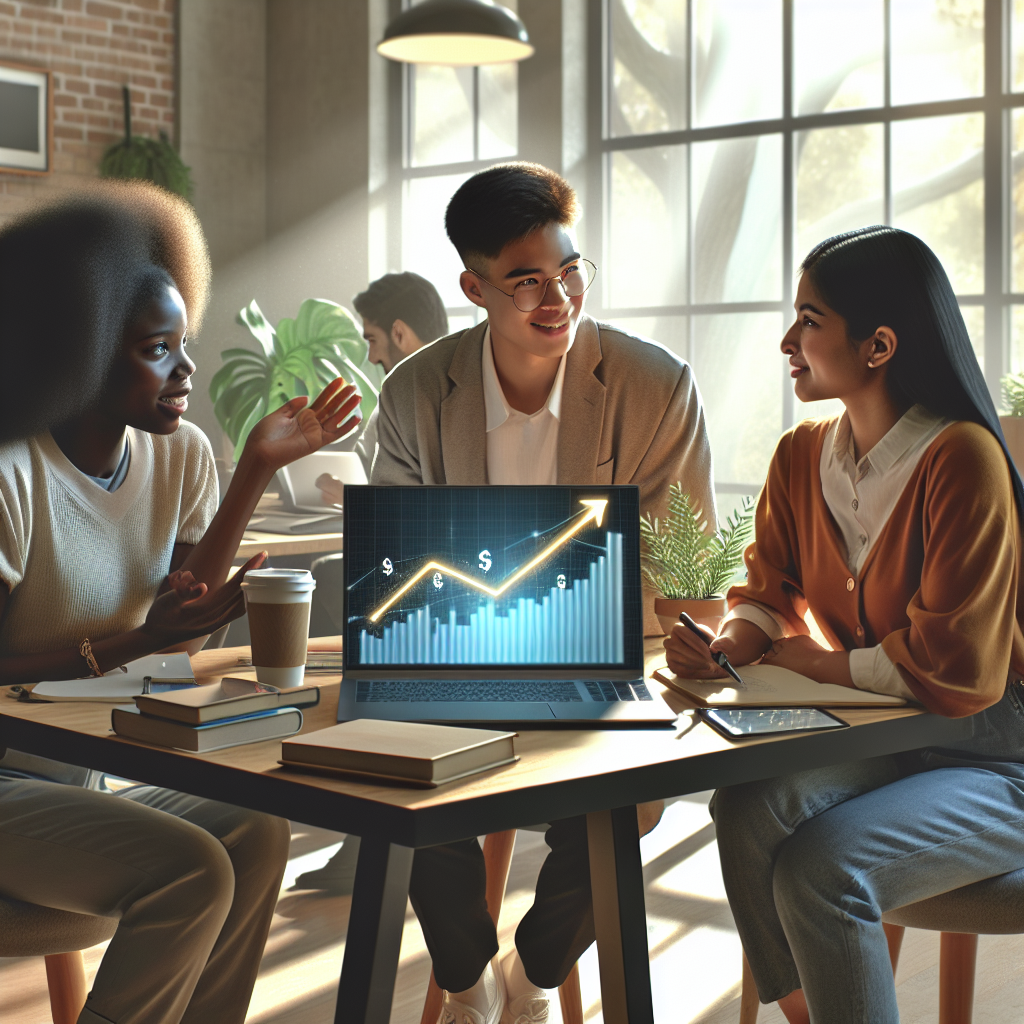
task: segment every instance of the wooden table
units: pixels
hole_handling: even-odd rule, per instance
[[[265,532],[247,529],[237,549],[236,561],[243,562],[260,551],[266,551],[271,556],[318,554],[340,551],[342,547],[342,533],[332,533],[297,535]]]
[[[853,729],[731,743],[700,722],[678,740],[669,730],[539,730],[522,732],[515,745],[520,762],[431,790],[403,789],[289,771],[279,767],[280,741],[268,741],[199,756],[122,740],[109,732],[109,706],[82,704],[31,705],[3,699],[0,705],[0,743],[29,752],[362,837],[335,1018],[346,1024],[385,1024],[389,1019],[414,849],[544,821],[587,814],[604,1018],[608,1024],[653,1024],[642,873],[635,804],[864,757],[952,742],[970,735],[971,721],[946,719],[909,709],[839,711]],[[197,676],[209,682],[223,674],[247,675],[237,667],[238,648],[197,654],[194,661]],[[334,724],[339,679],[320,676],[321,704],[306,713],[304,732]],[[686,706],[682,699],[668,693],[665,698],[679,710]],[[338,648],[327,637],[316,648]]]

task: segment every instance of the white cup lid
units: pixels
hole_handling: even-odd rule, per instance
[[[253,589],[273,589],[279,591],[303,591],[310,590],[315,587],[315,583],[309,570],[305,570],[281,568],[253,569],[246,573],[241,586]]]

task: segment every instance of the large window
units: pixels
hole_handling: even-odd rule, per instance
[[[600,275],[588,298],[588,312],[659,340],[691,361],[704,395],[720,494],[752,492],[759,488],[778,435],[798,418],[833,411],[796,404],[779,340],[791,318],[796,269],[811,245],[836,232],[875,223],[889,223],[919,234],[936,252],[950,275],[979,361],[994,396],[1003,372],[1024,370],[1024,0],[593,0],[587,58],[602,84],[582,92],[590,106],[589,179],[583,230]],[[402,263],[439,281],[454,316],[467,324],[476,318],[457,289],[457,258],[444,239],[440,215],[454,188],[475,170],[516,154],[516,68],[465,70],[418,68],[405,74]]]
[[[1024,19],[1024,2],[1009,10],[995,0],[606,0],[600,53],[605,83],[602,170],[606,194],[601,314],[660,340],[691,360],[705,396],[719,490],[752,491],[762,479],[778,434],[797,419],[832,409],[795,406],[786,365],[776,346],[792,315],[796,268],[813,244],[839,231],[876,223],[892,224],[917,233],[935,250],[952,279],[977,356],[994,392],[1001,374],[1024,364],[1024,203],[1024,124],[1016,107],[1024,103],[1024,65],[1018,48],[1006,45]]]

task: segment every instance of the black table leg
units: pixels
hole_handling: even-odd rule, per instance
[[[361,839],[335,1015],[335,1024],[389,1024],[399,956],[414,850],[367,836]]]
[[[593,906],[599,958],[603,1015],[606,1024],[654,1024],[643,881],[636,808],[630,806],[607,811],[590,813],[587,817]]]

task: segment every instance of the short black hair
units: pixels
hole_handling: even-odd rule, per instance
[[[463,261],[468,263],[474,256],[492,259],[509,243],[525,237],[535,230],[551,223],[567,227],[574,225],[580,212],[576,193],[562,176],[538,163],[512,162],[494,166],[472,176],[454,194],[446,210],[445,223],[447,234]]]
[[[160,286],[172,281],[185,300],[190,333],[201,323],[208,293],[209,259],[199,222],[192,208],[183,200],[147,183],[99,182],[85,192],[58,197],[8,221],[0,230],[0,356],[9,385],[6,400],[0,408],[0,441],[29,436],[60,424],[90,408],[100,398],[130,318]]]
[[[395,320],[402,320],[414,331],[422,343],[428,344],[448,333],[448,318],[441,297],[431,282],[419,275],[411,272],[387,274],[373,282],[368,288],[353,298],[353,305],[364,321],[370,321],[389,335]]]

